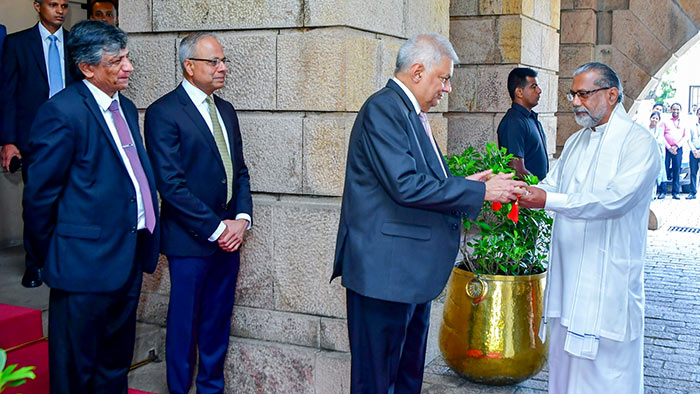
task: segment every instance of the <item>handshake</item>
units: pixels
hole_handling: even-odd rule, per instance
[[[466,179],[476,181],[485,182],[486,189],[485,193],[484,200],[493,202],[506,203],[510,203],[517,200],[522,207],[527,208],[543,208],[546,197],[546,193],[542,189],[528,185],[522,181],[511,179],[516,174],[510,173],[503,173],[493,174],[492,170],[487,170],[466,177]]]

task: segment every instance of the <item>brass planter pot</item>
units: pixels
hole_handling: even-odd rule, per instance
[[[514,384],[526,380],[540,371],[546,362],[547,344],[540,341],[538,335],[542,315],[546,273],[528,276],[477,275],[459,268],[454,268],[448,284],[448,291],[444,309],[443,319],[439,334],[439,346],[446,363],[458,374],[474,382],[496,385]]]

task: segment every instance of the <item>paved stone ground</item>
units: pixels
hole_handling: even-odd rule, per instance
[[[700,228],[700,200],[672,200],[668,198],[652,202],[652,208],[661,219],[661,228],[648,232],[647,256],[645,267],[646,310],[645,327],[645,394],[700,393],[700,233],[692,233],[669,231],[670,226],[680,226]],[[440,357],[427,366],[422,393],[438,394],[507,394],[545,393],[547,389],[547,369],[529,380],[514,386],[489,386],[470,383],[456,375]]]
[[[645,271],[646,299],[645,362],[645,381],[647,394],[659,394],[700,393],[700,234],[667,231],[672,226],[700,227],[700,200],[688,201],[665,200],[653,202],[652,207],[661,219],[661,229],[649,232],[647,256]],[[547,393],[547,369],[529,380],[514,386],[489,386],[470,383],[459,377],[439,357],[427,366],[422,393],[427,394],[521,394]],[[0,302],[43,309],[46,330],[46,314],[48,307],[48,289],[44,286],[38,289],[25,289],[18,285],[23,269],[22,265],[23,253],[21,247],[0,250]],[[150,379],[162,372],[162,365],[152,365],[136,371],[129,377],[136,388],[139,379]],[[156,367],[159,371],[146,371]]]

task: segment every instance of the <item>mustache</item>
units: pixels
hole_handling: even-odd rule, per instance
[[[590,111],[589,113],[588,109],[583,106],[573,106],[573,111],[576,112],[581,112],[585,113],[590,116]]]

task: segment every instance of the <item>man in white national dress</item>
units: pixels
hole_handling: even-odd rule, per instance
[[[601,63],[587,63],[575,70],[572,87],[566,97],[572,104],[577,123],[583,127],[566,141],[560,158],[541,184],[527,188],[529,193],[521,195],[521,206],[531,208],[543,208],[555,212],[549,263],[544,317],[540,335],[543,339],[549,326],[549,392],[558,394],[623,393],[643,393],[643,350],[644,306],[643,273],[650,197],[660,167],[656,142],[650,132],[633,121],[622,106],[623,90],[617,75],[609,66]]]

